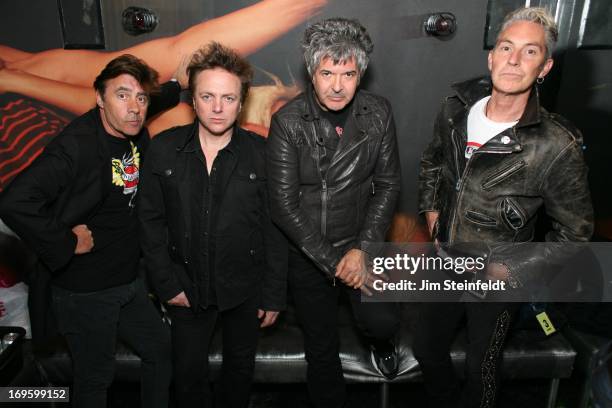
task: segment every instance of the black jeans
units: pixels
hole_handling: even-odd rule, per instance
[[[91,293],[76,293],[54,286],[52,290],[54,312],[56,316],[60,333],[65,337],[73,360],[74,384],[72,399],[72,408],[107,408],[107,390],[113,381],[114,373],[116,339],[120,338],[141,357],[141,407],[167,408],[169,389],[172,375],[171,368],[171,346],[169,329],[162,321],[160,315],[148,297],[141,278],[131,283]]]
[[[213,407],[213,399],[209,384],[209,368],[208,364],[209,348],[217,319],[219,318],[222,330],[223,348],[223,363],[216,395],[217,407],[245,408],[248,404],[253,374],[255,356],[259,333],[259,320],[257,316],[258,301],[256,296],[252,296],[240,305],[229,310],[219,312],[214,306],[194,312],[191,308],[169,306],[168,311],[172,321],[171,330],[172,334],[176,397],[179,408],[204,407]]]
[[[500,372],[499,367],[508,330],[513,318],[521,304],[517,303],[472,303],[468,302],[450,303],[428,303],[422,304],[415,332],[413,351],[422,371],[430,406],[434,408],[457,407],[493,407],[500,383]],[[461,326],[464,318],[467,331],[466,362],[465,367],[465,385],[462,391],[450,357],[451,346]]]
[[[289,288],[295,303],[297,316],[303,331],[306,359],[308,364],[307,373],[308,388],[311,400],[315,407],[320,408],[343,407],[346,396],[346,391],[339,354],[339,346],[340,342],[337,325],[338,301],[341,289],[347,294],[357,326],[371,344],[392,339],[399,328],[399,306],[395,303],[362,303],[360,291],[349,287],[336,280],[336,287],[308,258],[292,249],[289,255]]]

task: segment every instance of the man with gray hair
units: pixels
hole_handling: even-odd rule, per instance
[[[374,363],[384,376],[393,377],[397,371],[397,356],[391,339],[399,328],[398,304],[361,303],[360,290],[369,294],[365,260],[368,243],[383,242],[393,215],[400,188],[400,171],[394,123],[389,102],[383,98],[357,88],[365,72],[373,45],[365,29],[358,21],[341,18],[332,18],[312,25],[305,31],[302,47],[312,85],[276,113],[272,119],[268,144],[268,181],[273,219],[286,234],[292,243],[289,256],[289,286],[304,333],[309,392],[316,407],[341,407],[344,403],[346,394],[339,354],[339,337],[337,331],[337,303],[341,290],[348,295],[357,324],[372,346]]]
[[[453,85],[455,95],[446,98],[435,123],[433,139],[422,156],[420,178],[420,212],[425,214],[430,233],[437,245],[450,250],[466,243],[478,243],[489,248],[504,247],[508,243],[533,241],[538,212],[543,208],[551,223],[545,237],[548,242],[588,242],[593,230],[593,215],[587,180],[587,169],[583,159],[581,133],[562,117],[548,112],[540,106],[536,83],[540,84],[553,66],[552,52],[557,36],[556,24],[548,12],[541,8],[523,8],[510,13],[505,19],[495,45],[488,55],[489,76]],[[413,349],[424,375],[425,384],[432,407],[489,407],[494,405],[500,378],[499,366],[508,329],[520,303],[491,302],[483,303],[424,303],[417,326]],[[551,253],[533,251],[527,257],[520,254],[506,258],[494,249],[489,255],[485,274],[488,279],[504,281],[512,290],[524,286],[538,276]],[[464,317],[468,341],[466,350],[465,385],[460,398],[458,381],[448,352]]]

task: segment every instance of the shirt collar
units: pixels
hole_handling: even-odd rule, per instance
[[[202,151],[199,140],[199,129],[198,122],[197,118],[196,118],[189,132],[181,150],[187,153],[192,153]],[[227,151],[237,156],[239,149],[241,128],[236,125],[234,125],[230,142],[220,151]]]

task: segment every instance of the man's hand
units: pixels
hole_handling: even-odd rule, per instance
[[[72,232],[76,235],[77,239],[77,244],[74,253],[77,254],[84,254],[90,252],[94,246],[94,241],[91,230],[86,226],[88,225],[80,224],[72,228]]]
[[[260,327],[263,328],[268,327],[274,324],[280,312],[276,311],[265,311],[261,309],[258,309],[258,313],[257,315],[260,320],[262,320]]]
[[[184,290],[177,295],[171,299],[166,302],[170,305],[185,307],[190,307],[190,304],[188,299],[186,296]]]
[[[348,286],[358,289],[364,284],[367,278],[367,271],[365,263],[365,253],[358,249],[350,249],[344,256],[338,264],[336,268],[336,272],[335,276],[345,283]]]
[[[437,211],[427,211],[426,213],[425,211],[425,216],[429,233],[431,238],[434,238],[433,243],[436,250],[440,249],[440,245],[438,239],[433,237],[436,226],[439,216],[439,212]]]
[[[433,237],[433,234],[435,226],[439,216],[439,212],[437,211],[427,211],[426,213],[425,211],[425,216],[427,224],[430,237]]]
[[[507,281],[509,277],[509,272],[507,266],[503,264],[495,263],[489,263],[487,267],[486,273],[486,277],[491,280],[496,281]]]

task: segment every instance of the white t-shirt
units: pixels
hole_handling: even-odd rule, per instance
[[[486,117],[486,105],[491,96],[487,96],[474,104],[469,113],[467,127],[468,138],[465,152],[465,156],[468,160],[475,151],[495,136],[507,129],[515,125],[519,121],[507,122],[495,122]]]

